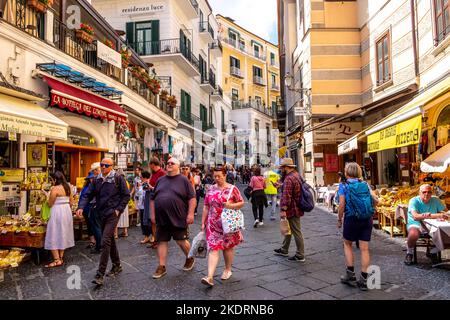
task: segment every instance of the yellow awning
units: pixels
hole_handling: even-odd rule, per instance
[[[0,131],[10,132],[41,137],[46,137],[54,139],[60,139],[67,140],[67,130],[68,124],[64,122],[52,114],[36,104],[17,98],[2,94],[0,94]]]

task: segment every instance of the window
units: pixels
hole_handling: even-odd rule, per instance
[[[209,109],[209,124],[212,124],[213,122],[213,115],[212,106],[210,106]]]
[[[253,67],[253,74],[255,77],[259,77],[262,78],[262,69],[258,67],[254,66]]]
[[[376,43],[376,52],[377,74],[377,85],[383,84],[387,82],[391,79],[390,68],[390,41],[389,32],[384,33]]]
[[[434,14],[434,27],[435,35],[434,37],[435,41],[435,45],[437,45],[445,39],[450,32],[450,15],[449,0],[433,0]]]
[[[225,110],[221,109],[221,125],[222,131],[225,131],[225,122],[224,111]]]
[[[245,40],[241,39],[239,39],[239,48],[241,51],[245,51]]]
[[[255,57],[260,57],[260,47],[258,45],[254,45],[254,53]]]
[[[237,59],[233,57],[230,57],[230,67],[234,67],[235,68],[240,69],[240,60]]]
[[[203,130],[204,132],[207,128],[207,118],[208,120],[207,114],[207,110],[205,106],[201,104],[200,105],[200,119],[202,123]]]
[[[239,92],[238,90],[233,88],[232,91],[232,101],[235,101],[239,100]]]
[[[230,30],[229,31],[229,40],[230,38],[229,44],[235,47],[236,47],[237,43],[237,41],[238,37],[236,33],[235,33]]]
[[[127,40],[130,45],[134,48],[139,55],[146,55],[157,54],[160,52],[159,33],[159,20],[154,20],[152,21],[130,22],[126,24],[126,28]]]
[[[204,83],[208,81],[207,74],[207,63],[205,59],[200,55],[199,56],[199,66],[201,77],[201,83]]]
[[[255,96],[255,99],[257,106],[261,106],[262,104],[262,98],[259,96]]]
[[[272,74],[271,76],[272,80],[272,87],[276,87],[276,75]]]
[[[181,107],[180,114],[181,120],[185,121],[189,123],[192,121],[190,121],[191,117],[191,98],[189,94],[183,90],[181,90]]]
[[[273,67],[276,63],[275,58],[275,54],[271,52],[270,55],[270,62]]]

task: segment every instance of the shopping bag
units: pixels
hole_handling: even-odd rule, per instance
[[[207,245],[205,232],[201,231],[196,236],[193,240],[192,243],[190,251],[188,257],[203,258],[205,258],[207,254]]]
[[[284,218],[280,220],[280,231],[283,236],[290,235],[291,233],[289,222],[286,218]]]
[[[49,206],[47,201],[45,201],[42,206],[41,209],[41,217],[44,222],[47,222],[50,218],[51,212],[51,208]]]
[[[241,210],[230,209],[224,208],[222,211],[221,218],[222,226],[224,234],[229,234],[237,232],[240,230],[244,229],[244,218],[243,214]],[[235,186],[234,185],[231,189],[227,199],[227,203],[228,202],[231,196],[233,189]]]

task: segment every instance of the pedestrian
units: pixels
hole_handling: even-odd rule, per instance
[[[167,175],[160,178],[156,184],[152,197],[151,204],[151,220],[152,224],[156,224],[156,240],[158,243],[158,249],[159,265],[153,275],[153,279],[159,279],[167,274],[166,267],[166,263],[168,251],[168,242],[173,238],[185,254],[186,258],[183,270],[188,271],[192,270],[195,262],[194,258],[188,258],[190,247],[188,226],[194,222],[194,212],[196,204],[195,193],[194,188],[186,176],[180,174],[180,163],[178,159],[174,158],[170,158],[167,163]]]
[[[296,254],[293,256],[288,258],[288,261],[299,262],[305,262],[304,241],[301,229],[300,217],[304,216],[304,212],[299,208],[299,200],[301,193],[301,186],[300,177],[296,170],[296,166],[291,158],[284,158],[281,163],[280,166],[283,178],[280,205],[280,219],[284,219],[287,218],[291,232],[291,233],[285,236],[282,247],[274,250],[275,255],[285,256],[287,257],[291,240],[293,235],[297,247]]]
[[[372,196],[370,187],[362,178],[362,169],[356,162],[348,162],[345,167],[345,179],[341,179],[338,192],[339,199],[338,220],[338,228],[343,227],[344,252],[346,263],[346,274],[341,277],[341,282],[354,287],[358,286],[362,290],[367,290],[367,270],[370,264],[369,243],[371,238],[373,222],[372,216],[362,219],[356,215],[362,211],[358,206],[359,201],[356,203],[353,195],[351,195],[352,190],[358,190],[357,196],[363,201],[372,204],[372,209],[376,204]],[[359,241],[359,248],[361,256],[361,276],[357,282],[354,268],[354,258],[352,245],[354,241]],[[365,197],[369,199],[362,199]]]
[[[193,170],[194,186],[196,194],[196,200],[197,202],[194,215],[196,216],[197,215],[198,207],[200,200],[202,192],[202,187],[203,189],[201,175],[200,176],[200,171],[198,168],[194,168]]]
[[[118,237],[128,237],[129,219],[129,208],[128,203],[124,210],[123,214],[120,215],[120,218],[115,230],[115,239],[118,239]],[[125,174],[122,169],[117,169],[116,173],[124,178],[126,183],[126,187],[130,190],[130,186],[128,182],[125,177]],[[141,183],[141,172],[139,169],[139,179],[140,180],[136,181],[136,186]],[[123,229],[122,233],[118,234],[118,228]]]
[[[119,254],[114,237],[114,231],[118,223],[120,216],[124,211],[130,199],[130,192],[126,184],[125,178],[117,174],[113,169],[114,162],[111,158],[106,158],[101,161],[101,174],[95,180],[88,190],[81,199],[76,215],[81,216],[84,208],[88,202],[95,198],[96,199],[95,206],[101,220],[102,232],[102,250],[98,270],[93,282],[98,285],[102,285],[104,281],[104,277],[110,255],[113,266],[107,276],[114,276],[122,271]]]
[[[96,240],[94,236],[94,232],[93,227],[91,221],[89,217],[90,215],[90,211],[91,203],[88,203],[84,209],[83,212],[83,216],[86,223],[88,236],[89,238],[89,243],[86,248],[87,249],[94,249],[96,246]],[[85,192],[88,190],[89,186],[92,182],[95,177],[93,172],[91,170],[86,177],[85,182],[82,189],[80,193],[80,199],[81,199]]]
[[[268,207],[267,199],[264,190],[266,186],[264,177],[261,175],[261,171],[260,167],[255,167],[254,174],[251,179],[249,185],[252,189],[251,196],[252,209],[255,221],[253,226],[256,228],[259,226],[263,226],[264,207]],[[259,215],[257,214],[259,210]]]
[[[225,263],[225,268],[221,277],[222,280],[228,280],[232,275],[232,265],[234,257],[234,247],[243,241],[243,237],[240,231],[230,234],[224,234],[222,227],[221,216],[223,208],[234,209],[240,209],[244,206],[244,201],[237,187],[226,182],[226,167],[219,166],[214,169],[214,179],[216,183],[210,187],[205,197],[202,219],[202,231],[206,231],[206,238],[209,252],[208,257],[208,275],[201,280],[202,283],[211,287],[214,285],[213,278],[220,258],[219,251],[223,252]]]
[[[149,209],[150,203],[148,198],[147,193],[150,193],[150,187],[149,182],[151,174],[147,171],[143,171],[141,174],[141,182],[138,183],[137,190],[135,196],[136,201],[141,223],[141,228],[144,239],[140,241],[141,244],[145,244],[150,242],[151,229],[150,224],[150,218]]]
[[[142,168],[138,166],[138,167],[135,168],[135,176],[133,180],[133,183],[131,187],[131,191],[130,193],[131,199],[135,199],[137,189],[140,184],[142,184]],[[141,224],[140,217],[138,213],[137,218],[137,222],[136,226],[139,227]]]
[[[272,164],[269,170],[265,172],[264,176],[265,180],[265,187],[264,191],[271,205],[271,211],[270,220],[276,220],[275,216],[277,204],[277,200],[278,190],[276,186],[276,185],[280,179],[280,175],[273,171],[274,168]]]
[[[195,181],[193,176],[191,170],[190,166],[184,163],[182,164],[181,165],[181,171],[182,175],[184,175],[188,180],[191,184],[195,191]]]
[[[153,157],[150,162],[150,167],[152,174],[149,183],[149,189],[146,193],[146,197],[145,204],[148,205],[147,210],[145,214],[146,221],[148,216],[149,225],[151,226],[151,236],[150,243],[148,246],[149,248],[156,249],[157,248],[156,233],[156,224],[150,222],[150,202],[151,196],[153,192],[157,182],[160,178],[166,175],[166,173],[161,167],[161,162],[157,157]]]
[[[49,268],[61,266],[64,262],[63,258],[66,249],[75,246],[74,237],[73,220],[71,208],[72,202],[72,198],[69,184],[67,182],[63,173],[58,171],[50,175],[53,183],[48,200],[48,204],[51,209],[51,213],[49,221],[48,221],[44,247],[52,252],[53,261],[45,266],[45,267]]]
[[[100,254],[101,252],[102,238],[102,234],[101,221],[96,209],[95,202],[95,198],[90,202],[89,213],[89,220],[91,224],[92,231],[94,235],[95,241],[95,248],[92,248],[90,251],[91,254]],[[93,184],[95,180],[101,173],[100,162],[96,162],[91,165],[91,171],[94,176],[91,182]],[[81,200],[81,195],[80,198]]]

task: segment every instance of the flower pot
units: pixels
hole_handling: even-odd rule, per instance
[[[28,7],[29,7],[33,9],[37,12],[42,13],[46,12],[47,9],[47,5],[37,0],[28,0],[27,3]]]
[[[79,29],[77,29],[76,32],[76,37],[81,40],[90,44],[93,42],[93,36],[89,34],[83,30]]]

